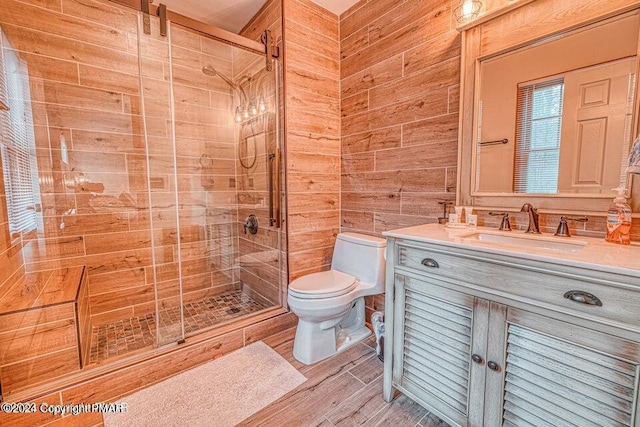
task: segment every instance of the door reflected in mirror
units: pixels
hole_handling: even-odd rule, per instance
[[[477,193],[589,194],[610,197],[611,188],[626,185],[625,165],[633,135],[638,41],[640,18],[637,13],[605,21],[540,43],[482,60],[480,66],[477,102],[474,188]]]

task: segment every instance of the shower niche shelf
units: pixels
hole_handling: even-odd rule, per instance
[[[29,387],[59,376],[80,370],[88,361],[91,330],[87,280],[84,266],[72,267],[32,272],[27,273],[13,285],[5,295],[0,298],[0,381],[4,393],[9,393]]]

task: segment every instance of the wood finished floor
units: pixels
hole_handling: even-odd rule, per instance
[[[400,393],[390,404],[382,399],[382,382],[383,364],[375,354],[375,342],[372,338],[326,360],[307,366],[294,359],[292,353],[295,328],[264,338],[265,343],[270,346],[308,378],[304,383],[281,398],[239,424],[243,426],[313,427],[350,426],[438,427],[450,426]],[[103,427],[102,423],[94,427]]]
[[[370,339],[326,360],[307,366],[294,359],[292,354],[295,329],[290,329],[263,340],[307,377],[307,381],[275,402],[243,421],[240,425],[247,426],[302,426],[306,427],[355,426],[379,426],[388,425],[396,427],[448,427],[448,425],[403,395],[399,395],[390,403],[385,402],[382,396],[382,382],[383,364],[374,353],[375,341]]]

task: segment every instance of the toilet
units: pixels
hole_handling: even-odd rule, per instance
[[[288,306],[299,318],[294,344],[293,355],[299,361],[305,364],[312,364],[344,350],[367,338],[372,333],[365,325],[365,296],[383,293],[385,285],[385,261],[386,239],[354,233],[338,233],[333,253],[331,270],[305,275],[290,283],[288,289]]]

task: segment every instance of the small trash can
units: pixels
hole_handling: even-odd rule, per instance
[[[376,349],[377,357],[382,361],[384,361],[384,313],[378,311],[371,314],[371,323],[376,339]]]

